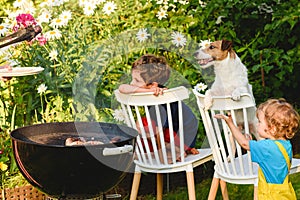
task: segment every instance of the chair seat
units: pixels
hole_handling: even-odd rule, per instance
[[[221,170],[221,168],[216,165],[215,166],[215,177],[223,179],[227,180],[225,181],[227,182],[235,184],[253,184],[257,185],[258,181],[258,164],[253,162],[252,163],[252,174],[250,173],[251,171],[249,168],[249,165],[243,165],[243,167],[244,171],[242,172],[239,165],[238,158],[235,158],[235,163],[234,161],[237,170],[235,175],[233,175],[233,168],[230,162],[229,163],[229,169],[230,173],[224,172],[226,171]],[[243,163],[247,163],[248,161],[247,153],[242,156]]]
[[[202,149],[198,149],[199,153],[194,155],[191,154],[186,157],[184,162],[177,162],[174,164],[162,165],[164,164],[159,164],[154,160],[156,159],[152,159],[153,165],[149,165],[139,161],[140,160],[134,160],[135,164],[139,167],[141,171],[145,171],[155,173],[169,173],[183,171],[187,171],[187,169],[188,165],[192,164],[193,168],[204,163],[212,159],[212,152],[210,148],[204,148]]]
[[[228,181],[226,182],[237,184],[253,184],[257,186],[258,176],[258,167],[259,167],[257,163],[252,162],[252,166],[253,172],[252,176],[249,172],[250,172],[248,165],[244,165],[244,173],[243,175],[241,171],[237,171],[236,177],[231,174],[225,173],[219,168],[215,165],[214,170],[215,168],[215,176],[222,179],[226,179]],[[291,169],[290,170],[290,174],[300,172],[300,159],[293,158],[292,161]],[[243,162],[247,162],[247,154],[243,155]],[[232,171],[232,168],[230,164],[229,165],[229,170]],[[239,169],[239,165],[238,167],[236,163],[236,168]],[[239,162],[234,162],[237,163]]]

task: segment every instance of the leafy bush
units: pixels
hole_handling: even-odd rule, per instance
[[[172,77],[168,84],[169,88],[181,84],[192,87],[201,81],[209,82],[213,79],[212,71],[201,70],[193,58],[193,54],[201,40],[214,40],[225,39],[234,41],[234,48],[248,69],[251,84],[258,104],[270,97],[284,97],[298,107],[300,103],[299,95],[294,91],[299,91],[300,87],[297,75],[300,69],[299,64],[299,48],[300,34],[298,1],[256,0],[244,2],[239,0],[187,1],[142,0],[138,1],[99,1],[94,6],[91,1],[73,0],[50,1],[44,2],[40,0],[32,1],[13,1],[5,0],[0,3],[1,7],[0,13],[2,17],[0,23],[10,31],[12,27],[16,23],[15,18],[19,13],[31,13],[42,26],[44,36],[48,38],[47,44],[41,45],[36,40],[31,44],[24,42],[10,48],[0,54],[3,61],[25,67],[40,66],[44,68],[43,72],[37,75],[14,78],[10,81],[1,83],[0,92],[0,118],[1,136],[0,140],[2,151],[0,162],[8,166],[7,171],[15,172],[16,168],[11,155],[9,132],[15,128],[31,124],[45,122],[82,120],[115,121],[112,114],[117,105],[113,97],[113,92],[119,84],[130,80],[130,67],[132,62],[144,53],[151,53],[164,55],[168,60],[173,70]],[[64,11],[70,11],[72,17],[62,24],[59,18]],[[199,147],[205,136],[202,127],[200,126]],[[48,88],[42,92],[38,93],[37,88],[43,84]],[[198,113],[194,99],[188,104]],[[137,33],[144,30],[145,35],[139,40]],[[49,14],[47,18],[42,14]],[[112,6],[108,10],[107,5]]]

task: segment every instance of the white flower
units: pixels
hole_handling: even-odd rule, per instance
[[[19,10],[14,11],[9,9],[5,12],[9,15],[8,16],[6,19],[8,19],[13,23],[11,24],[16,25],[17,24],[16,20],[15,20],[18,15],[23,13],[21,12],[23,11]]]
[[[189,4],[189,1],[187,0],[180,0],[179,3],[183,5]]]
[[[206,7],[207,3],[203,2],[204,1],[199,0],[199,3],[202,8]]]
[[[47,23],[49,23],[52,16],[50,12],[47,10],[43,10],[40,16],[37,17],[37,22],[40,24],[44,22]]]
[[[96,5],[95,4],[87,3],[89,4],[85,5],[83,9],[84,9],[84,14],[88,16],[90,16],[94,14],[94,9],[96,9]]]
[[[117,7],[115,3],[113,2],[106,2],[103,8],[103,12],[108,15],[110,15],[113,11],[114,13],[114,11]]]
[[[106,0],[93,0],[94,4],[98,6],[99,5],[102,3],[106,2]]]
[[[54,29],[54,30],[49,31],[44,34],[44,35],[48,41],[61,38],[62,37],[61,33],[58,29]]]
[[[14,0],[13,7],[18,9],[17,12],[31,14],[33,15],[35,13],[36,9],[32,1],[26,0],[16,0],[15,2]]]
[[[201,49],[205,49],[205,48],[209,47],[211,42],[210,39],[208,40],[201,40],[200,44],[199,45]]]
[[[201,82],[199,83],[194,87],[199,93],[203,93],[203,95],[208,86],[205,84]]]
[[[80,7],[84,7],[87,2],[87,0],[79,0],[78,3]]]
[[[164,0],[163,4],[168,5],[169,4],[169,0]]]
[[[32,1],[25,0],[23,5],[21,6],[20,10],[22,13],[26,13],[34,15],[35,11],[36,13],[36,8]]]
[[[222,18],[226,17],[224,16],[219,16],[216,21],[216,22],[214,23],[219,24],[222,22]]]
[[[160,11],[158,11],[157,15],[156,15],[160,21],[161,20],[163,19],[161,18],[167,18],[168,14],[167,15],[167,11],[162,8],[161,7]]]
[[[0,25],[0,36],[4,36],[8,30],[8,25],[3,23],[1,24]]]
[[[177,32],[173,32],[171,36],[173,40],[172,39],[172,43],[176,45],[177,47],[181,46],[185,46],[186,44],[186,39],[181,33]]]
[[[176,12],[175,8],[176,10],[176,5],[175,4],[171,4],[168,6],[172,8],[172,10],[170,11],[175,12]]]
[[[56,60],[57,62],[57,57],[58,53],[56,49],[52,49],[52,50],[49,54],[50,60]]]
[[[123,111],[121,110],[123,109],[115,109],[113,115],[115,120],[116,119],[117,121],[124,122],[125,120],[125,115]]]
[[[59,0],[45,0],[45,3],[49,6],[51,7],[58,6],[62,5],[64,2],[65,1]]]
[[[68,21],[72,19],[72,15],[71,11],[67,10],[65,11],[63,11],[59,16],[60,20],[61,19],[65,25],[67,25]]]
[[[136,37],[139,42],[142,42],[149,38],[151,35],[148,33],[146,28],[142,29],[139,29],[138,34],[137,32]]]
[[[18,8],[20,8],[26,4],[26,0],[17,0],[13,3],[13,7]]]
[[[55,20],[54,18],[50,24],[50,26],[54,28],[58,28],[64,26],[65,24],[63,20],[59,18],[55,18]]]
[[[269,13],[273,13],[273,11],[272,7],[267,5],[266,3],[262,3],[262,4],[258,6],[258,10],[259,8],[260,13],[265,13],[263,12]]]
[[[39,95],[40,94],[45,93],[47,89],[47,86],[44,84],[40,84],[42,85],[39,85],[37,89]]]

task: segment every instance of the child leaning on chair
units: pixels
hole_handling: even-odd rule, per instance
[[[123,84],[119,86],[119,91],[122,93],[130,93],[153,92],[156,96],[164,94],[162,92],[168,88],[163,86],[168,80],[170,76],[170,68],[165,58],[163,57],[159,57],[149,54],[147,54],[142,56],[132,64],[132,68],[131,72],[132,80],[130,84]],[[183,122],[183,128],[184,133],[189,133],[184,135],[185,149],[187,154],[199,154],[198,150],[194,148],[195,146],[196,135],[198,130],[198,121],[197,119],[189,107],[182,102]],[[171,108],[174,134],[174,138],[176,146],[179,146],[179,137],[177,133],[179,129],[178,118],[178,103],[171,103]],[[166,142],[170,141],[169,129],[168,120],[166,117],[162,117],[162,123],[164,134],[164,138]],[[152,126],[156,127],[157,123],[155,115],[153,109],[149,108],[152,121]],[[146,121],[144,116],[142,119],[144,127],[148,127],[147,121]],[[161,111],[166,112],[166,105],[162,105]],[[145,128],[145,129],[147,133],[147,128]],[[152,144],[149,141],[148,144]]]
[[[225,120],[238,143],[246,150],[250,150],[252,161],[258,163],[259,167],[258,178],[258,199],[266,200],[270,199],[291,200],[296,200],[296,196],[293,188],[289,180],[289,173],[292,156],[292,146],[290,140],[298,130],[300,117],[296,110],[288,103],[283,99],[269,99],[269,100],[259,105],[256,113],[258,120],[257,131],[262,140],[257,141],[253,140],[248,140],[241,132],[239,128],[235,126],[230,115],[227,116],[220,114],[215,115],[216,118]]]

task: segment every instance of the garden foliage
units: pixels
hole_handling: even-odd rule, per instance
[[[43,35],[48,41],[41,45],[37,40],[30,43],[24,42],[0,51],[0,63],[27,67],[40,66],[44,68],[43,72],[37,75],[13,78],[7,82],[1,82],[0,93],[0,135],[0,159],[2,182],[17,172],[12,156],[9,132],[16,128],[37,123],[70,121],[77,120],[89,120],[115,122],[113,110],[118,108],[113,96],[113,92],[120,83],[129,82],[131,63],[140,56],[146,53],[151,53],[165,56],[169,62],[173,72],[167,87],[182,85],[193,88],[197,83],[205,81],[209,84],[213,78],[213,71],[201,70],[193,57],[193,52],[198,48],[201,41],[210,39],[212,41],[222,39],[232,40],[236,51],[248,69],[250,82],[253,86],[254,95],[258,104],[270,97],[283,97],[299,107],[300,103],[300,97],[298,93],[300,86],[297,75],[300,75],[299,51],[300,43],[299,1],[261,0],[246,1],[236,0],[189,1],[177,0],[133,0],[121,1],[62,0],[46,1],[38,0],[34,1],[22,0],[17,1],[3,0],[0,4],[0,33],[1,37],[10,33],[16,22],[16,15],[23,13],[31,14],[43,28]],[[204,139],[204,134],[200,130],[199,140]]]

